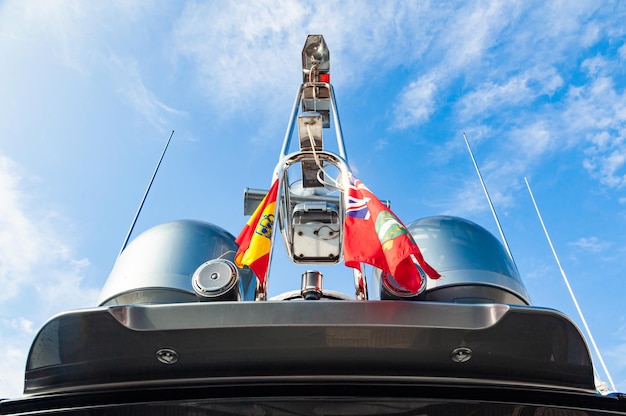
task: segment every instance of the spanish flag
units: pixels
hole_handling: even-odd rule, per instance
[[[275,211],[278,187],[278,178],[273,183],[270,189],[238,236],[235,241],[240,246],[235,256],[235,262],[239,268],[248,265],[256,275],[261,284],[265,282],[268,268],[272,232],[275,219],[274,217]]]

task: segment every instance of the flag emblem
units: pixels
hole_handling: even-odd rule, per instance
[[[394,214],[388,211],[381,211],[378,216],[375,223],[375,230],[384,251],[386,243],[402,235],[406,235],[412,242],[413,240],[407,229],[401,224]]]
[[[255,231],[256,234],[263,236],[267,238],[271,238],[272,229],[274,221],[274,217],[273,213],[268,215],[263,215]]]

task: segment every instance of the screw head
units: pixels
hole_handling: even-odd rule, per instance
[[[462,363],[462,362],[466,362],[470,359],[472,355],[472,351],[470,348],[464,347],[458,347],[460,348],[456,348],[450,353],[450,357],[453,362]]]
[[[162,348],[157,351],[156,354],[158,361],[164,364],[173,364],[177,362],[179,358],[179,357],[178,353],[174,350],[170,348]]]

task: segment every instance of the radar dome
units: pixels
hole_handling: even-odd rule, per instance
[[[486,229],[468,220],[451,216],[435,216],[421,219],[411,223],[407,226],[424,256],[425,260],[442,275],[438,280],[428,279],[423,299],[427,300],[466,303],[478,303],[491,302],[526,305],[530,304],[529,296],[514,263],[500,242]]]
[[[232,260],[238,247],[230,233],[215,225],[205,222],[189,220],[179,220],[158,225],[142,233],[129,244],[119,257],[101,292],[99,305],[109,305],[154,303],[198,302],[192,283],[192,277],[195,271],[207,261],[215,259],[225,259]],[[240,270],[243,287],[248,285],[252,279],[251,273]]]

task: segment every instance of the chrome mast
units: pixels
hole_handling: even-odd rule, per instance
[[[349,166],[333,88],[330,82],[330,53],[322,35],[309,35],[302,51],[302,65],[303,81],[296,95],[273,178],[278,178],[279,182],[275,218],[290,260],[295,263],[316,265],[337,264],[342,260],[344,219],[346,210]],[[368,299],[365,273],[362,266],[360,271],[354,268],[355,290],[356,299]],[[328,150],[324,143],[323,130],[330,128],[333,123],[338,155]],[[244,199],[244,209],[246,213],[253,211],[259,196],[246,193]],[[267,276],[257,288],[256,300],[267,300]],[[292,138],[298,126],[299,149],[290,153]],[[273,231],[269,257],[270,266],[277,234]]]

